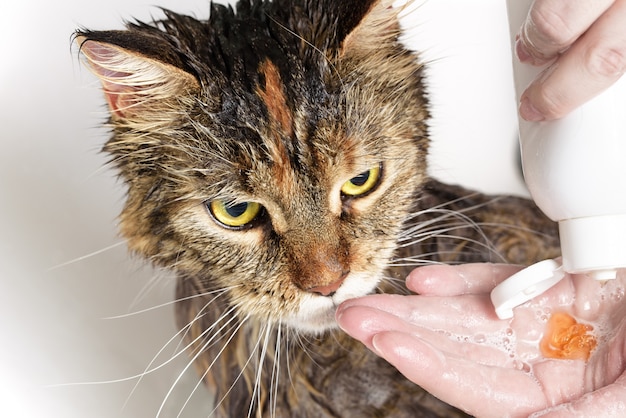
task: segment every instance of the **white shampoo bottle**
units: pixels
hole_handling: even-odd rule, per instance
[[[569,273],[585,273],[601,280],[615,278],[615,269],[626,266],[626,77],[622,77],[617,83],[595,98],[581,106],[562,119],[548,122],[528,122],[520,118],[519,125],[519,134],[524,177],[532,197],[541,210],[559,225],[564,270]],[[514,52],[515,37],[528,13],[532,0],[507,0],[512,46]],[[513,58],[513,65],[516,95],[519,103],[520,95],[543,69],[524,64]]]

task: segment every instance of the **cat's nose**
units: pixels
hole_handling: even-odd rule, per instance
[[[327,296],[328,297],[333,296],[342,284],[349,273],[349,271],[341,273],[340,277],[335,281],[331,283],[326,285],[316,286],[306,289],[308,291],[312,293],[317,293],[323,296]]]
[[[340,287],[350,272],[350,256],[346,245],[329,245],[326,243],[315,242],[315,238],[307,241],[303,240],[299,240],[298,245],[294,245],[291,260],[291,273],[293,284],[302,290],[310,293],[328,297],[333,295]]]

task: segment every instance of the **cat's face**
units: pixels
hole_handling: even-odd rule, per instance
[[[161,265],[178,271],[182,280],[194,278],[204,290],[226,298],[239,314],[315,332],[334,326],[334,308],[347,299],[371,293],[381,280],[426,169],[425,111],[419,65],[397,42],[396,11],[379,1],[356,5],[350,12],[336,10],[337,23],[323,19],[313,12],[286,5],[266,5],[260,14],[240,9],[238,18],[216,7],[208,23],[171,14],[159,31],[136,25],[126,32],[91,32],[79,34],[83,54],[102,81],[112,117],[113,138],[106,145],[129,188],[127,203],[121,216],[121,227],[131,249]],[[345,34],[329,42],[316,32]]]

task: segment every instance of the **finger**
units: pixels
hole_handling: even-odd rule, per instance
[[[407,279],[408,288],[419,294],[426,295],[449,296],[468,294],[481,294],[490,292],[498,284],[521,269],[517,266],[502,264],[477,263],[456,266],[442,265],[434,265],[417,268],[410,273]]]
[[[449,353],[484,364],[506,367],[512,367],[513,363],[511,354],[514,350],[510,343],[511,336],[506,327],[499,326],[494,329],[490,325],[488,329],[474,325],[476,321],[472,320],[472,328],[463,327],[459,333],[455,330],[445,329],[432,329],[405,320],[392,314],[369,307],[361,306],[356,306],[344,309],[337,314],[337,321],[340,327],[351,336],[365,344],[371,350],[375,351],[372,341],[376,334],[393,331],[412,335],[430,343]]]
[[[534,418],[538,417],[547,418],[567,418],[575,416],[586,417],[598,416],[607,417],[623,417],[626,409],[624,402],[626,398],[626,375],[622,375],[615,383],[588,394],[569,403],[562,404],[552,408],[530,415]]]
[[[440,399],[457,407],[473,415],[492,417],[527,415],[531,412],[545,408],[546,402],[539,386],[529,375],[514,369],[485,366],[441,351],[419,338],[406,334],[395,332],[378,333],[372,340],[375,352],[393,365],[406,377]]]
[[[346,318],[351,318],[347,326],[353,329],[358,326],[368,328],[364,330],[370,334],[393,329],[411,332],[415,331],[404,325],[411,324],[417,327],[439,332],[453,333],[458,335],[471,337],[478,333],[504,333],[509,327],[509,321],[499,320],[490,301],[489,296],[485,295],[470,295],[455,297],[414,296],[384,295],[373,295],[346,301],[338,308],[336,316],[340,326],[344,327]],[[403,321],[403,325],[393,328],[394,321]]]
[[[521,61],[538,65],[548,62],[570,46],[613,4],[615,0],[599,0],[588,2],[576,2],[557,0],[536,0],[530,9],[529,14],[520,31],[516,44],[516,54]]]
[[[365,344],[369,349],[374,350],[371,341],[374,335],[380,332],[392,330],[403,332],[412,332],[410,325],[393,314],[367,306],[357,305],[353,306],[343,306],[336,312],[336,320],[341,329],[349,335]]]
[[[619,0],[597,20],[591,28],[526,90],[521,98],[520,113],[523,118],[531,121],[550,120],[562,117],[583,103],[594,97],[616,82],[626,71],[626,6],[626,0]]]

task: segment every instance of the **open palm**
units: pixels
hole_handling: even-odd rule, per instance
[[[494,286],[517,271],[519,267],[488,264],[456,266],[431,266],[414,270],[407,280],[408,288],[420,294],[411,296],[375,295],[347,301],[337,311],[337,320],[342,328],[399,369],[405,376],[441,399],[470,413],[481,417],[526,416],[532,413],[544,416],[626,416],[626,303],[624,296],[626,271],[620,271],[617,279],[603,284],[584,276],[567,276],[548,291],[514,310],[514,319],[498,320],[488,294]],[[593,325],[598,344],[588,361],[549,359],[542,356],[538,346],[548,319],[554,312],[566,312],[581,322]]]

